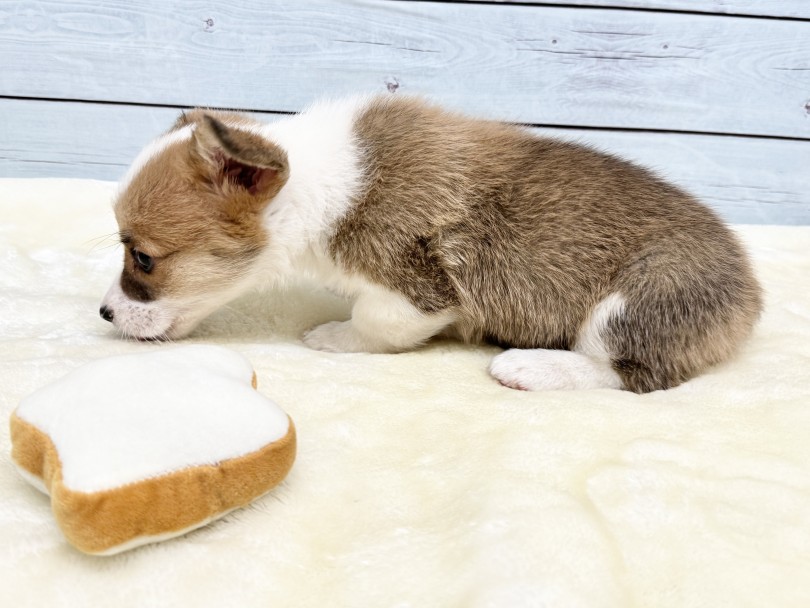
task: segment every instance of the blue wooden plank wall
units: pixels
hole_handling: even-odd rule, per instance
[[[733,222],[810,224],[810,2],[806,0],[610,0],[447,2],[388,0],[232,0],[227,3],[196,0],[6,0],[0,4],[0,176],[63,176],[117,179],[140,147],[170,124],[179,109],[196,105],[261,112],[271,121],[281,113],[298,111],[319,97],[375,91],[387,94],[422,94],[471,113],[529,125],[540,133],[587,142],[652,167],[697,194]]]

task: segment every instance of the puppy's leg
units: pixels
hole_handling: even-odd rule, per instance
[[[620,376],[613,368],[610,355],[602,338],[601,333],[610,321],[624,312],[624,299],[616,293],[599,302],[581,329],[576,348],[572,351],[541,349],[511,349],[495,357],[490,366],[490,372],[503,386],[523,390],[554,390],[571,389],[622,388],[623,384]]]
[[[353,306],[351,320],[343,322],[331,322],[316,327],[305,334],[303,340],[310,347],[321,351],[340,352],[394,353],[412,349],[438,333],[455,320],[452,311],[443,311],[431,314],[424,313],[415,307],[403,296],[395,292],[379,288],[374,288],[361,294]]]
[[[648,255],[616,277],[615,288],[627,299],[622,314],[609,318],[598,333],[612,361],[613,368],[620,376],[625,389],[642,393],[674,387],[692,378],[709,367],[727,359],[750,333],[761,307],[759,286],[747,266],[743,265],[734,250],[720,249],[714,258],[707,260],[689,259],[690,247],[683,246],[680,260],[672,260],[672,255]]]
[[[748,269],[734,257],[723,259],[723,250],[707,264],[705,260],[690,258],[691,250],[685,246],[677,249],[681,257],[674,259],[671,253],[646,252],[616,277],[613,287],[615,291],[597,304],[581,328],[573,353],[562,351],[508,351],[496,357],[491,366],[491,373],[505,385],[529,390],[555,388],[621,388],[640,393],[670,388],[685,382],[710,366],[727,359],[750,332],[761,308],[761,298],[758,285]]]

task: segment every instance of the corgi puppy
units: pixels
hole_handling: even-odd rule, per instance
[[[522,390],[614,388],[642,393],[676,386],[729,357],[750,333],[761,309],[761,291],[742,246],[715,213],[686,193],[638,166],[580,145],[535,136],[523,128],[457,115],[419,99],[385,96],[322,103],[301,114],[266,125],[243,115],[198,109],[183,114],[168,132],[144,149],[122,182],[114,206],[124,250],[124,268],[104,298],[99,314],[126,335],[142,339],[174,339],[186,335],[209,313],[256,285],[306,275],[353,300],[351,320],[318,325],[302,338],[311,348],[333,352],[395,353],[415,348],[437,334],[493,343],[508,349],[491,361],[490,372],[504,386]]]

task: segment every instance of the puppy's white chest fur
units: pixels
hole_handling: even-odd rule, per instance
[[[269,236],[261,264],[256,266],[257,271],[266,279],[287,278],[303,271],[342,293],[351,293],[349,276],[341,271],[325,253],[326,242],[337,221],[344,216],[363,185],[363,170],[361,152],[358,148],[354,127],[356,117],[368,100],[355,98],[316,105],[303,114],[258,128],[259,133],[286,150],[290,167],[290,178],[263,213],[263,223]]]

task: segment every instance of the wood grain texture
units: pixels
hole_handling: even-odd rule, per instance
[[[295,112],[321,96],[387,90],[428,94],[451,106],[502,119],[540,125],[654,129],[810,138],[810,22],[655,12],[491,4],[355,0],[342,2],[277,0],[216,3],[187,0],[31,1],[11,1],[0,4],[0,95],[177,105],[201,105]]]
[[[743,15],[810,19],[810,3],[806,0],[542,0],[538,3],[546,5],[570,5],[586,7],[603,7],[700,12],[718,14]],[[466,0],[472,2],[493,2],[507,4],[538,4],[537,0]]]
[[[730,221],[742,223],[810,224],[810,143],[804,142],[739,137],[566,129],[537,129],[538,133],[580,141],[617,154],[652,168],[701,197]],[[0,115],[13,118],[0,124],[0,177],[81,177],[118,180],[141,147],[171,124],[179,111],[174,109],[82,103],[0,100]],[[269,121],[278,116],[263,115]]]

